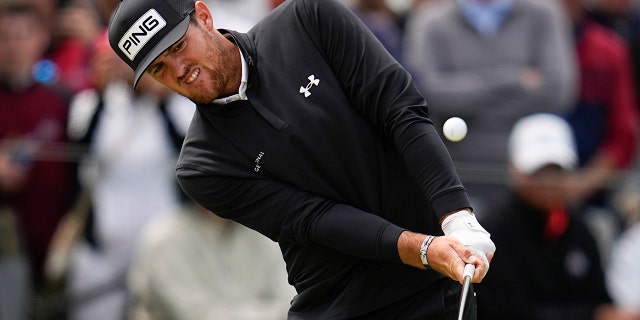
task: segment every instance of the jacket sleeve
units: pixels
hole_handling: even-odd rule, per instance
[[[340,81],[353,106],[397,148],[439,218],[448,212],[470,206],[467,197],[448,152],[429,117],[425,101],[419,92],[408,72],[389,54],[375,37],[359,19],[343,5],[337,1],[315,0],[302,1],[305,5],[305,22],[312,37],[324,54],[327,61]]]
[[[303,191],[285,183],[269,179],[241,179],[221,176],[207,173],[196,167],[183,165],[177,169],[178,179],[182,188],[193,200],[222,217],[234,220],[278,242],[293,242],[305,245],[321,244],[353,256],[370,259],[401,262],[397,251],[397,239],[403,229],[375,215],[370,214],[347,205],[338,204],[326,199]]]

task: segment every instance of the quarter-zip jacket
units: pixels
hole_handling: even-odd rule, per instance
[[[239,100],[225,105],[199,105],[187,134],[177,166],[178,179],[185,192],[196,201],[218,215],[240,222],[279,243],[286,263],[290,282],[298,292],[290,308],[289,319],[342,319],[366,313],[406,297],[428,286],[443,275],[400,264],[396,241],[404,229],[431,234],[441,234],[439,220],[446,212],[471,206],[448,153],[428,116],[426,104],[409,75],[390,55],[350,10],[335,0],[292,0],[282,4],[246,34],[228,31],[242,51],[249,67],[248,101]]]

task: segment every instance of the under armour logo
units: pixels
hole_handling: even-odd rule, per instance
[[[314,75],[310,75],[308,78],[310,82],[306,85],[306,87],[301,86],[299,92],[299,93],[304,94],[305,98],[310,96],[311,94],[310,90],[313,85],[318,86],[320,81],[319,79],[316,79]]]

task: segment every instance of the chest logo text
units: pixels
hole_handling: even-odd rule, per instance
[[[254,172],[259,172],[261,167],[260,162],[263,156],[264,156],[264,152],[260,152],[256,158],[254,162],[255,162]]]

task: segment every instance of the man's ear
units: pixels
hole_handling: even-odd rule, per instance
[[[211,13],[209,9],[206,4],[202,1],[196,1],[195,4],[195,17],[198,22],[204,26],[206,30],[212,30],[214,29],[213,18]]]

